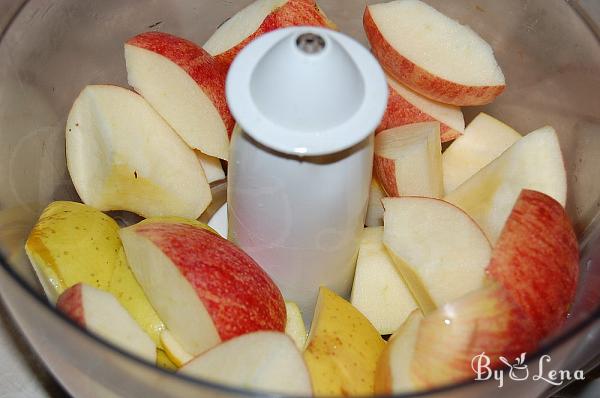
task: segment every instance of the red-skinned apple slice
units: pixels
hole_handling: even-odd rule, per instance
[[[448,142],[460,136],[465,131],[465,124],[463,115],[461,109],[455,106],[439,103],[421,95],[405,87],[388,76],[389,96],[386,111],[380,124],[376,130],[376,134],[385,130],[409,124],[432,121],[440,121],[440,138],[442,142]]]
[[[57,309],[63,312],[81,326],[121,348],[145,359],[152,363],[156,362],[156,346],[150,338],[138,325],[112,294],[85,284],[79,283],[62,292],[57,301]]]
[[[484,113],[480,113],[466,128],[464,134],[455,141],[442,154],[444,188],[447,193],[451,192],[473,175],[499,156],[513,144],[521,138],[520,134],[504,123]]]
[[[429,313],[440,306],[481,287],[485,279],[485,269],[491,257],[491,247],[482,230],[466,213],[451,204],[438,199],[418,197],[383,198],[385,211],[383,242],[396,266],[425,314]]]
[[[549,196],[539,192],[523,189],[506,223],[494,250],[487,271],[491,278],[501,283],[514,300],[533,321],[534,327],[530,332],[540,338],[546,337],[560,326],[566,318],[569,307],[575,296],[579,270],[579,253],[577,239],[571,223],[562,205]]]
[[[424,122],[398,127],[381,132],[375,136],[374,173],[387,195],[394,197],[410,195],[433,197],[441,197],[443,192],[441,153],[441,145],[439,135],[439,122]]]
[[[221,342],[242,334],[260,330],[284,331],[286,319],[285,303],[278,288],[258,264],[236,246],[206,229],[184,224],[148,220],[121,230],[121,237],[130,266],[152,305],[182,348],[193,355],[197,355]]]
[[[299,396],[312,396],[312,389],[310,375],[301,354],[290,337],[282,333],[260,331],[239,336],[221,344],[204,353],[182,367],[178,372],[191,376],[236,387],[271,393]]]
[[[551,196],[564,206],[566,201],[567,187],[566,173],[557,135],[553,128],[545,127],[528,134],[515,143],[500,156],[463,183],[455,190],[447,194],[444,199],[461,208],[477,221],[494,245],[522,189],[529,189],[542,192]]]
[[[66,129],[66,153],[68,169],[74,185],[83,202],[102,211],[117,210],[129,210],[145,217],[168,216],[198,218],[212,200],[211,191],[200,163],[193,152],[146,101],[137,93],[120,87],[107,85],[94,85],[84,88],[74,103],[68,117]]]
[[[501,286],[493,284],[471,293],[454,302],[445,305],[421,320],[413,314],[393,337],[388,344],[378,363],[376,381],[376,392],[387,394],[429,389],[473,378],[472,362],[483,353],[489,357],[490,361],[487,365],[492,369],[502,365],[498,357],[503,356],[512,362],[522,353],[535,349],[537,341],[530,331],[532,325],[529,319]]]
[[[335,28],[334,24],[328,20],[317,4],[315,0],[257,0],[237,13],[220,26],[203,46],[206,51],[217,58],[222,64],[228,67],[239,52],[250,42],[261,35],[280,28],[295,26],[314,26]]]
[[[490,46],[470,28],[455,21],[419,0],[397,0],[390,2],[367,6],[364,14],[363,25],[374,54],[383,66],[396,80],[423,95],[439,102],[461,106],[486,104],[491,102],[505,90],[505,79]]]
[[[192,42],[163,32],[146,32],[129,39],[125,44],[125,57],[129,84],[146,99],[183,139],[191,147],[211,156],[227,160],[229,141],[235,123],[226,103],[225,88],[226,70],[210,54]]]

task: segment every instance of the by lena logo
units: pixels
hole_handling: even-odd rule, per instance
[[[534,381],[543,381],[555,386],[559,386],[568,381],[575,380],[584,380],[585,376],[582,370],[577,370],[573,372],[566,370],[552,370],[546,371],[547,366],[551,361],[550,355],[544,355],[539,358],[538,367],[538,372],[535,374],[530,374],[528,366],[526,363],[526,354],[523,353],[512,362],[501,355],[498,359],[507,367],[499,369],[493,369],[491,365],[492,362],[489,356],[484,352],[472,358],[471,366],[476,376],[475,381],[483,381],[493,379],[498,382],[498,388],[503,388],[505,377],[515,381],[524,381],[530,379]]]

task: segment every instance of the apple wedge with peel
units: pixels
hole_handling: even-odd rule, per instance
[[[440,198],[443,194],[441,150],[439,123],[435,122],[424,122],[398,127],[381,132],[375,136],[374,174],[388,196],[394,197],[411,195],[433,197]]]
[[[476,33],[468,27],[446,16],[427,4],[418,0],[397,0],[367,6],[363,18],[363,25],[374,54],[385,70],[401,83],[429,98],[443,103],[464,106],[488,104],[505,90],[505,78],[494,56],[492,48]]]
[[[303,350],[307,339],[307,333],[304,321],[300,310],[297,304],[293,302],[287,301],[285,302],[286,308],[286,323],[285,332],[294,342],[299,350]]]
[[[242,334],[260,330],[284,331],[286,318],[285,304],[280,291],[263,269],[239,248],[206,228],[198,227],[183,223],[146,220],[120,231],[129,264],[149,300],[173,336],[181,345],[184,350],[195,356],[220,343]]]
[[[226,103],[225,88],[226,70],[210,54],[192,42],[163,32],[145,32],[128,40],[124,47],[128,81],[131,86],[144,97],[181,137],[189,146],[211,156],[227,160],[228,155],[229,141],[235,122]]]
[[[523,189],[504,227],[492,254],[492,258],[487,270],[490,278],[500,283],[514,300],[532,320],[533,326],[529,333],[540,339],[545,338],[557,329],[566,319],[569,308],[575,297],[579,272],[579,251],[577,238],[570,221],[562,205],[551,197],[539,192]]]
[[[486,365],[493,369],[503,366],[499,359],[502,355],[511,362],[523,353],[533,351],[537,345],[537,339],[530,333],[532,324],[526,315],[501,286],[492,283],[436,310],[422,319],[417,313],[411,315],[403,326],[396,332],[387,345],[378,363],[375,389],[377,393],[388,395],[430,389],[474,378],[473,364],[483,352],[489,359],[488,364],[482,356],[482,366]]]
[[[264,393],[279,394],[299,396],[312,396],[312,386],[306,364],[291,338],[283,333],[270,331],[259,331],[236,337],[215,347],[195,358],[180,369],[179,373],[226,385],[232,387],[242,388]]]
[[[373,394],[375,373],[377,361],[386,343],[367,318],[348,302],[325,287],[321,287],[319,293],[306,348],[304,352],[304,357],[310,373],[315,396],[349,396],[353,395],[366,396]]]
[[[463,114],[460,108],[456,106],[439,103],[421,95],[405,87],[388,76],[389,94],[388,101],[385,113],[380,124],[376,130],[376,134],[382,131],[409,124],[432,121],[436,121],[440,122],[440,138],[442,143],[450,141],[461,135],[465,129],[465,124]]]
[[[443,177],[445,193],[451,192],[476,173],[503,153],[508,148],[522,137],[518,132],[502,122],[485,113],[480,113],[469,123],[463,135],[454,141],[442,154]]]
[[[113,295],[88,285],[79,283],[64,291],[58,299],[56,307],[81,326],[94,333],[118,347],[142,358],[152,363],[156,362],[156,347],[152,340],[138,325]]]
[[[68,169],[75,188],[84,203],[103,211],[114,210],[128,210],[144,217],[163,216],[179,216],[197,219],[212,200],[210,188],[201,165],[194,153],[140,95],[121,87],[106,85],[97,85],[84,88],[75,101],[68,116],[66,131],[66,153]]]
[[[119,236],[119,226],[111,217],[96,209],[78,202],[58,201],[48,205],[31,231],[25,244],[25,250],[50,303],[55,304],[59,296],[67,289],[79,283],[86,284],[113,294],[139,325],[152,339],[156,345],[160,345],[159,336],[165,326],[148,301],[128,265]]]
[[[494,245],[522,189],[536,190],[551,196],[564,206],[566,201],[567,189],[567,179],[560,146],[555,130],[551,127],[544,127],[525,136],[515,143],[500,156],[482,169],[454,190],[446,195],[445,200],[458,206],[475,219],[485,232],[491,243]]]
[[[365,221],[365,226],[372,227],[383,226],[383,217],[384,211],[381,199],[387,196],[379,183],[376,178],[372,178],[370,187],[368,203],[366,216]]]
[[[383,198],[383,203],[385,208],[383,242],[397,268],[413,294],[425,316],[439,307],[483,286],[485,279],[485,269],[489,262],[492,249],[485,235],[473,219],[456,206],[438,199],[419,197]]]
[[[213,34],[203,46],[208,53],[216,57],[224,65],[228,67],[239,52],[250,42],[261,35],[277,29],[293,26],[313,26],[335,28],[335,26],[321,10],[315,0],[256,0],[223,23]]]
[[[367,317],[380,334],[385,335],[391,334],[403,324],[409,314],[418,308],[417,304],[402,277],[395,267],[383,244],[384,227],[364,228],[360,244],[350,302],[358,310]]]

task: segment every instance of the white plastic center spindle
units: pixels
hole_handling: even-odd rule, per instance
[[[387,84],[382,70],[371,54],[361,45],[347,36],[330,30],[313,27],[296,27],[278,30],[264,35],[250,43],[235,59],[229,71],[226,88],[228,104],[238,124],[232,136],[228,172],[228,219],[229,237],[258,262],[278,284],[285,298],[299,304],[307,322],[311,319],[320,286],[326,286],[346,297],[350,291],[358,248],[367,206],[373,159],[373,132],[383,116],[387,102]]]

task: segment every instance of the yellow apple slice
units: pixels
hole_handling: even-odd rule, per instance
[[[259,391],[264,393],[281,394],[299,396],[312,396],[312,390],[310,377],[301,353],[296,347],[291,338],[283,333],[261,331],[239,336],[215,347],[194,359],[182,367],[179,372],[188,375],[234,387]]]
[[[150,106],[142,97],[132,91],[115,86],[100,85],[86,87],[77,98],[69,114],[66,130],[66,151],[68,168],[75,187],[83,202],[104,211],[111,210],[128,210],[145,217],[173,215],[196,219],[211,202],[211,192],[202,167],[194,153]]]
[[[521,138],[520,134],[504,123],[484,113],[480,113],[467,127],[463,135],[457,139],[446,149],[442,155],[444,189],[448,194],[473,175],[499,156],[513,144]]]
[[[367,6],[364,15],[364,28],[374,53],[382,65],[395,79],[421,94],[439,102],[461,106],[465,105],[483,105],[491,102],[505,90],[505,78],[495,58],[491,46],[468,27],[446,16],[420,0],[398,0]]]
[[[417,309],[417,305],[409,289],[399,273],[396,269],[383,244],[384,227],[372,227],[364,229],[361,240],[351,296],[351,304],[367,317],[380,334],[385,335],[393,333],[405,320],[410,313]]]
[[[285,333],[292,338],[299,350],[303,350],[307,339],[307,333],[303,318],[300,310],[297,304],[293,302],[287,301],[285,302],[286,308],[286,322]]]
[[[376,392],[387,395],[434,388],[474,378],[472,365],[475,357],[484,353],[490,359],[489,365],[492,369],[502,366],[498,357],[504,356],[512,361],[522,353],[533,350],[538,342],[530,333],[531,321],[511,299],[505,290],[495,283],[473,292],[456,301],[445,305],[423,319],[411,318],[398,331],[389,343],[378,364]]]
[[[160,341],[163,348],[166,354],[169,359],[176,367],[180,367],[187,363],[191,361],[194,357],[184,349],[171,332],[166,329],[161,332],[160,337]]]
[[[349,303],[327,288],[321,287],[304,356],[311,376],[315,396],[359,395],[364,396],[373,394],[375,371],[377,360],[385,345],[384,341],[368,319]]]
[[[365,225],[368,227],[372,227],[383,226],[383,218],[384,210],[381,201],[386,195],[384,191],[378,181],[374,177],[371,182],[367,211],[367,214],[365,220]]]
[[[57,309],[63,312],[81,326],[121,348],[153,363],[156,361],[156,346],[150,338],[133,319],[113,295],[85,284],[78,283],[63,292],[57,301]]]
[[[551,127],[544,127],[523,137],[509,148],[503,154],[443,198],[459,207],[476,220],[494,245],[522,189],[536,190],[552,197],[564,206],[566,201],[567,189],[566,173],[559,143],[555,130]]]
[[[467,214],[454,205],[438,199],[418,197],[383,198],[385,211],[383,241],[394,262],[424,313],[428,314],[440,306],[481,287],[485,279],[485,269],[491,257],[491,246],[482,230]]]
[[[118,251],[122,246],[118,233],[119,227],[113,219],[98,210],[80,203],[63,201],[56,201],[47,206],[29,235],[25,245],[26,252],[50,302],[55,303],[59,295],[68,288],[80,282],[88,284],[104,290],[108,288],[112,274],[119,261]]]
[[[423,122],[395,128],[384,131],[376,135],[375,140],[374,172],[387,195],[395,197],[399,196],[414,195],[441,198],[443,191],[440,133],[439,122]]]
[[[127,263],[119,235],[119,227],[113,219],[98,210],[80,203],[61,201],[51,204],[45,209],[31,232],[25,245],[25,250],[50,302],[55,303],[59,295],[68,288],[78,283],[83,283],[112,293],[140,326],[153,340],[155,344],[159,345],[159,334],[164,329],[164,325],[148,301]]]

